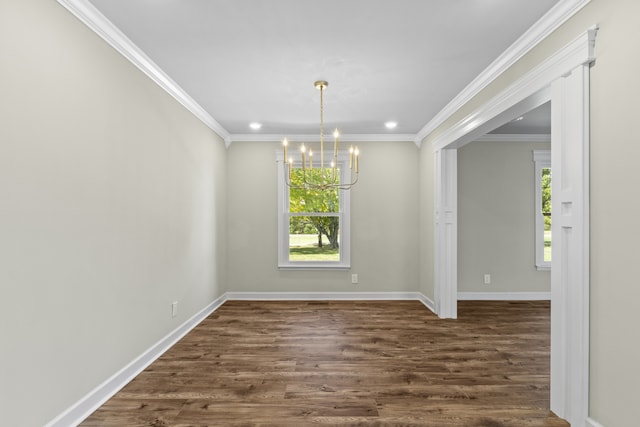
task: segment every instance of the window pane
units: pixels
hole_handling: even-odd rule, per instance
[[[542,168],[541,174],[542,190],[542,211],[544,214],[551,213],[551,168]]]
[[[551,168],[543,168],[541,173],[542,185],[542,211],[544,222],[544,262],[551,262],[551,251],[552,249],[551,244],[552,240],[551,227],[552,222],[551,209]]]
[[[340,261],[339,244],[339,216],[291,216],[289,228],[289,261]]]
[[[551,241],[552,243],[552,232],[550,228],[548,230],[545,228],[544,235],[544,261],[547,262],[551,262],[552,260],[551,256],[552,252]],[[546,227],[546,219],[549,218],[549,227],[550,227],[551,217],[545,217],[545,227]]]
[[[292,187],[290,190],[290,212],[339,213],[339,189],[313,190],[309,190],[302,188],[293,188],[296,186],[303,186],[305,178],[307,182],[321,182],[321,173],[319,168],[304,171],[299,168],[294,168],[291,173],[291,177]],[[327,179],[333,178],[333,170],[327,168],[325,175]],[[338,176],[340,171],[336,169],[336,176]],[[340,180],[336,178],[336,184]]]

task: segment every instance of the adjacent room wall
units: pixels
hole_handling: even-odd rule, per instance
[[[535,265],[535,176],[532,150],[550,149],[550,143],[515,141],[477,141],[458,149],[458,292],[501,292],[505,293],[524,292],[550,292],[550,271],[537,271]],[[484,274],[491,274],[491,284],[484,284]]]
[[[277,266],[277,194],[276,151],[282,146],[278,143],[252,142],[233,142],[228,151],[228,269],[229,291],[239,292],[418,292],[418,202],[416,196],[418,192],[418,150],[414,143],[406,142],[364,142],[360,144],[361,157],[359,182],[351,189],[352,222],[351,271],[329,271],[309,270],[301,271],[279,270]],[[351,284],[351,273],[359,274],[359,284]]]
[[[0,49],[2,53],[0,109],[0,293],[1,299],[0,404],[1,424],[15,427],[44,425],[225,292],[225,224],[226,152],[222,140],[55,1],[23,0],[0,3]],[[172,318],[170,302],[179,301],[177,317]]]
[[[597,59],[591,68],[590,79],[590,151],[590,238],[590,333],[590,418],[604,426],[634,426],[640,418],[640,409],[637,404],[637,380],[640,376],[640,341],[629,337],[628,326],[640,323],[640,287],[638,283],[640,264],[637,260],[638,234],[636,224],[640,214],[640,199],[632,196],[635,182],[640,181],[640,171],[637,166],[640,150],[634,125],[637,121],[637,103],[640,98],[640,86],[636,70],[640,67],[640,57],[634,53],[632,41],[640,38],[640,28],[637,24],[637,18],[640,14],[640,3],[635,0],[592,0],[587,6],[520,60],[427,137],[422,143],[422,150],[431,150],[431,142],[452,126],[531,69],[594,25],[599,27],[595,48]]]

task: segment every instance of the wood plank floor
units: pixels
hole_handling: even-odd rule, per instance
[[[460,302],[458,320],[440,320],[417,301],[256,302],[228,301],[82,423],[81,426],[145,426],[150,427],[223,426],[305,426],[309,425],[364,426],[565,427],[569,425],[549,412],[549,353],[550,307],[549,302]]]

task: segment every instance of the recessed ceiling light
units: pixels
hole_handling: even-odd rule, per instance
[[[393,129],[397,127],[397,122],[391,121],[385,123],[385,127],[388,129]]]
[[[253,122],[249,125],[251,129],[255,130],[259,130],[262,126],[262,124],[255,122]]]
[[[513,120],[513,122],[520,121],[524,119],[524,116],[521,116],[517,117],[517,118]]]

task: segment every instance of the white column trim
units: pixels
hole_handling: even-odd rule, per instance
[[[585,64],[577,67],[565,76],[552,82],[552,168],[554,172],[552,207],[554,214],[552,228],[554,239],[551,278],[552,305],[551,354],[551,410],[574,425],[584,425],[588,416],[589,394],[589,65]]]
[[[434,153],[435,208],[434,213],[434,243],[435,247],[434,256],[434,294],[436,313],[440,318],[457,318],[457,149],[441,149]]]

